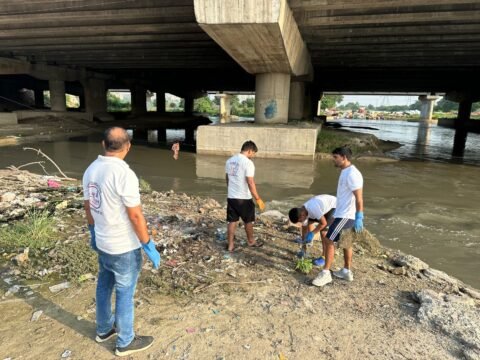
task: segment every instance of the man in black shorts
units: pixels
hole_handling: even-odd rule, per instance
[[[240,153],[233,156],[227,160],[225,170],[228,190],[227,205],[227,218],[228,226],[227,230],[228,246],[228,251],[234,252],[234,234],[240,218],[244,221],[248,245],[252,247],[261,247],[263,243],[254,239],[253,234],[253,224],[255,220],[255,206],[252,199],[253,195],[261,212],[266,207],[257,192],[254,179],[255,167],[251,159],[254,157],[258,150],[254,142],[250,141],[246,141],[242,146]]]

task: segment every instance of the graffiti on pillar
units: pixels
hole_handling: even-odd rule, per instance
[[[273,99],[269,101],[265,108],[264,114],[266,119],[271,119],[275,117],[277,113],[277,103],[275,99]]]

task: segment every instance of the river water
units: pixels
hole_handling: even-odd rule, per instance
[[[386,246],[402,250],[421,258],[433,267],[444,271],[480,289],[480,210],[480,155],[480,135],[469,134],[466,155],[468,164],[450,163],[452,130],[433,127],[425,144],[421,146],[421,151],[415,151],[418,133],[414,123],[392,124],[404,130],[396,134],[386,125],[376,121],[361,122],[345,120],[344,125],[381,127],[385,130],[362,130],[355,127],[356,131],[372,132],[380,138],[401,142],[407,145],[394,151],[394,155],[407,160],[393,163],[362,161],[355,162],[365,178],[365,226]],[[226,189],[224,177],[225,156],[205,156],[181,150],[179,160],[173,160],[171,150],[143,145],[134,145],[126,160],[138,175],[148,181],[155,190],[164,191],[172,189],[177,192],[216,198],[222,203],[226,202]],[[269,209],[276,209],[286,213],[289,208],[300,205],[311,196],[324,193],[335,194],[339,172],[330,160],[312,161],[296,161],[256,158],[255,162],[258,190]],[[99,137],[93,137],[33,145],[39,147],[55,161],[69,176],[81,178],[83,172],[102,150]],[[18,165],[41,160],[32,151],[22,151],[21,147],[5,147],[0,149],[0,169],[10,165]],[[167,139],[182,138],[182,131],[168,131]],[[41,173],[41,169],[34,165],[28,169]],[[49,173],[55,173],[55,169],[46,163]]]

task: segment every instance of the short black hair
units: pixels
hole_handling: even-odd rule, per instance
[[[243,146],[242,144],[241,152],[248,151],[250,150],[256,153],[257,151],[258,153],[258,149],[256,145],[253,141],[249,140],[245,142],[244,142]]]
[[[350,148],[347,146],[336,147],[332,152],[332,154],[337,154],[345,157],[349,160],[351,160],[352,156],[352,152]]]
[[[104,145],[105,150],[111,152],[117,152],[122,150],[130,141],[130,137],[125,129],[118,127],[112,127],[105,130],[103,139]]]
[[[293,223],[298,223],[300,215],[301,208],[292,208],[289,212],[288,216],[289,216],[290,221]]]

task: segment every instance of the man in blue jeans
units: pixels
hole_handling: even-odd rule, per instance
[[[115,355],[124,356],[149,348],[153,342],[153,336],[136,336],[133,329],[134,315],[134,295],[138,277],[142,267],[142,258],[141,249],[142,247],[156,269],[160,264],[160,256],[149,236],[145,218],[141,208],[138,178],[124,160],[131,147],[129,136],[124,129],[117,127],[106,129],[102,143],[105,154],[99,156],[87,169],[83,177],[84,203],[88,225],[91,235],[91,246],[98,254],[99,270],[96,294],[96,342],[103,342],[118,334]],[[115,314],[112,313],[111,300],[114,287],[116,299]]]

